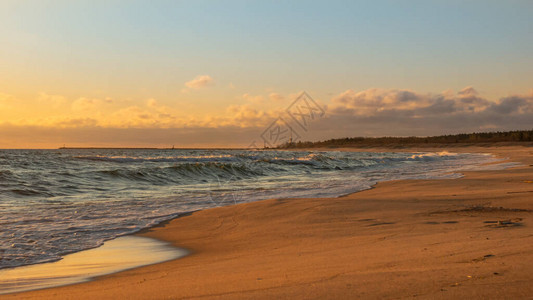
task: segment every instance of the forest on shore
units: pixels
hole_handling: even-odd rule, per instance
[[[421,137],[411,136],[413,137],[352,137],[332,139],[314,142],[306,141],[301,141],[283,144],[278,147],[283,149],[298,148],[329,148],[352,147],[380,147],[403,146],[424,146],[447,145],[488,145],[497,143],[501,144],[510,143],[529,143],[533,142],[533,130],[517,130],[515,131],[479,132],[459,134]]]

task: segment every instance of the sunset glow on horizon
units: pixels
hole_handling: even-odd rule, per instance
[[[307,91],[326,112],[302,134],[301,140],[314,140],[354,136],[419,136],[478,131],[531,129],[533,117],[533,38],[532,3],[528,1],[412,1],[408,2],[392,1],[267,2],[251,1],[158,1],[154,3],[139,1],[7,1],[0,3],[0,148],[56,148],[64,145],[75,147],[245,147],[260,137],[261,132],[285,111],[302,91]]]

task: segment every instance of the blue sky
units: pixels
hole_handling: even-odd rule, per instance
[[[132,84],[142,83],[160,93],[166,88],[193,76],[205,73],[253,91],[271,87],[287,91],[316,88],[319,93],[336,93],[347,88],[362,89],[373,87],[414,89],[435,92],[450,88],[459,89],[469,84],[496,96],[527,89],[532,77],[533,29],[533,3],[529,1],[46,1],[8,1],[1,5],[2,33],[9,48],[2,60],[18,64],[31,63],[42,70],[27,70],[23,74],[37,79],[49,72],[51,82],[66,73],[78,75],[68,80],[63,78],[57,84],[91,80],[84,85],[86,90],[105,88],[111,83],[118,92],[128,88]],[[86,78],[78,73],[106,73],[100,78]],[[42,86],[61,89],[45,79]],[[15,63],[8,57],[15,56]]]

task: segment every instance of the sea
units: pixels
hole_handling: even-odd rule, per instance
[[[462,177],[460,171],[507,167],[509,164],[484,164],[499,162],[496,158],[487,154],[430,153],[388,153],[321,151],[234,150],[130,149],[60,149],[56,150],[0,150],[0,269],[59,260],[67,254],[100,246],[105,241],[129,234],[190,212],[215,207],[274,198],[336,197],[371,188],[376,182],[401,179],[433,179]]]

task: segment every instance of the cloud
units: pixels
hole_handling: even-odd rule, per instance
[[[471,86],[467,86],[458,92],[458,95],[461,97],[474,97],[478,95],[478,92]]]
[[[223,124],[223,125],[227,126],[229,125],[241,127],[257,127],[266,125],[266,124],[277,116],[277,112],[273,111],[269,111],[259,110],[248,105],[235,105],[227,108],[228,116]]]
[[[349,90],[333,98],[331,107],[335,113],[349,112],[353,114],[370,116],[392,111],[407,113],[410,112],[414,115],[419,114],[446,114],[462,112],[478,112],[485,111],[494,104],[486,99],[478,97],[476,92],[472,87],[468,87],[458,92],[456,96],[448,91],[438,94],[423,94],[408,90],[398,90],[370,89],[360,92],[356,92]]]
[[[341,113],[350,113],[358,115],[375,115],[388,110],[412,110],[416,108],[425,107],[429,105],[431,101],[427,96],[418,94],[412,91],[406,90],[395,90],[373,89],[369,89],[360,92],[356,92],[352,90],[348,90],[333,98],[330,107],[334,112]]]
[[[71,109],[74,111],[79,112],[85,112],[96,109],[102,105],[103,104],[112,104],[113,102],[112,98],[107,97],[103,99],[91,98],[82,97],[73,101],[71,105]]]
[[[281,94],[275,93],[270,93],[269,95],[269,99],[274,102],[279,102],[284,100],[285,99]]]
[[[154,108],[158,106],[158,104],[156,100],[152,98],[150,99],[148,99],[146,103],[148,107]]]
[[[79,98],[73,101],[71,105],[72,110],[77,111],[85,111],[93,109],[96,105],[97,104],[95,99],[91,99],[82,97],[83,98]]]
[[[533,114],[533,96],[513,96],[504,98],[498,103],[491,105],[489,109],[494,112],[500,114],[504,115],[517,114]]]
[[[246,93],[242,95],[242,98],[247,101],[254,104],[259,104],[263,102],[264,101],[264,97],[262,95],[258,95],[254,96]]]
[[[243,99],[250,103],[257,104],[280,104],[276,102],[281,102],[286,99],[285,98],[284,96],[278,93],[272,92],[266,97],[262,95],[253,95],[246,93],[242,95]],[[270,101],[265,101],[268,99]]]
[[[54,127],[69,128],[90,127],[94,127],[98,126],[98,122],[96,119],[90,118],[66,118],[68,119],[59,120],[54,123]]]
[[[449,91],[438,94],[425,94],[407,90],[395,90],[373,89],[357,92],[350,90],[344,92],[334,97],[328,106],[327,118],[320,121],[319,128],[332,130],[337,127],[339,132],[345,132],[340,136],[346,136],[349,131],[349,136],[368,135],[374,136],[393,135],[431,135],[488,130],[500,130],[529,129],[533,128],[533,95],[516,95],[502,98],[496,101],[491,101],[480,96],[478,92],[472,87],[466,87],[456,94]]]
[[[192,80],[185,83],[185,87],[192,89],[199,89],[214,85],[214,81],[212,77],[208,75],[200,75],[198,76]]]
[[[69,101],[66,97],[59,95],[52,95],[44,92],[40,92],[37,98],[37,101],[46,105],[50,105],[54,107],[57,107],[65,104]]]

